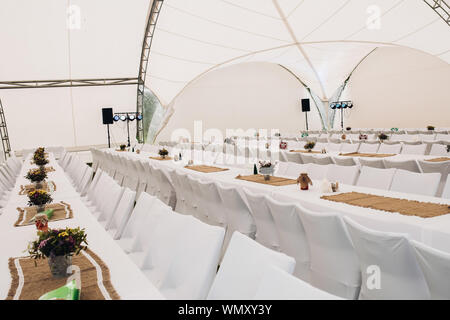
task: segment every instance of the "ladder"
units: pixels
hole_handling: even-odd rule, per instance
[[[2,142],[4,157],[5,162],[7,160],[7,156],[11,157],[11,150],[8,132],[5,117],[2,103],[0,98],[0,137],[2,141]]]

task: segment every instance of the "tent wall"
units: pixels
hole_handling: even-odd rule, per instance
[[[127,111],[134,111],[136,100],[136,86],[113,86],[108,87],[60,88],[4,90],[0,90],[0,97],[3,103],[12,149],[17,150],[36,147],[38,145],[59,145],[70,147],[95,145],[107,143],[107,135],[106,126],[102,124],[102,107],[113,107],[114,112]],[[110,126],[112,142],[126,142],[126,122],[119,121]],[[130,134],[133,142],[135,139],[135,122],[131,122],[130,127]]]
[[[305,129],[305,117],[301,110],[300,98],[310,98],[308,93],[297,79],[278,65],[269,63],[256,63],[252,62],[236,65],[211,72],[193,83],[185,89],[175,102],[174,108],[175,112],[165,128],[158,137],[157,141],[170,140],[173,132],[182,128],[187,129],[194,141],[194,121],[202,119],[203,132],[209,129],[219,129],[225,137],[226,129],[268,129],[279,129],[281,133],[296,132]],[[321,122],[318,113],[311,99],[311,111],[308,115],[310,129],[322,129]]]
[[[450,100],[450,65],[434,56],[411,49],[399,48],[379,48],[364,61],[355,71],[350,81],[346,98],[353,99],[355,107],[350,111],[349,117],[345,119],[345,124],[354,127],[423,127],[430,125],[450,127],[450,120],[448,116],[448,111]],[[336,118],[335,127],[339,126]]]

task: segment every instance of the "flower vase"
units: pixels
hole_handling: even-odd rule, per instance
[[[44,212],[45,210],[45,204],[41,205],[37,205],[36,207],[37,211],[38,214]]]
[[[72,256],[68,255],[67,256],[63,255],[61,256],[48,257],[48,262],[51,273],[54,278],[60,278],[67,277],[67,271],[68,267],[72,265]]]

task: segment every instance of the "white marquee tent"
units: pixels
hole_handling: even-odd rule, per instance
[[[163,0],[153,6],[159,13],[152,43],[145,83],[160,100],[166,111],[166,123],[173,113],[176,99],[191,84],[208,72],[244,62],[269,62],[283,66],[298,78],[322,101],[329,101],[359,63],[376,48],[389,46],[412,48],[436,57],[449,64],[450,60],[450,26],[422,0]],[[0,81],[74,79],[134,78],[138,75],[143,40],[148,17],[153,1],[145,0],[122,1],[118,0],[5,0],[0,2],[0,37],[3,49],[0,54]],[[115,111],[128,111],[136,109],[136,85],[80,88],[34,89],[10,89],[0,90],[14,149],[34,146],[47,137],[48,144],[61,144],[67,146],[80,146],[104,143],[106,130],[101,124],[101,107],[112,105]],[[117,140],[123,139],[124,128],[117,125],[113,131]],[[36,131],[41,133],[30,136],[23,133],[28,130]]]

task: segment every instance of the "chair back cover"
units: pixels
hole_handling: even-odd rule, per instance
[[[395,172],[390,189],[391,191],[395,191],[408,193],[419,194],[429,196],[435,196],[437,192],[441,178],[441,173],[416,173],[409,171],[399,169]]]
[[[347,217],[343,217],[345,222],[359,260],[362,277],[362,282],[360,295],[360,299],[429,299],[430,297],[428,288],[425,279],[416,259],[411,245],[406,234],[383,232],[375,231],[362,226]]]

